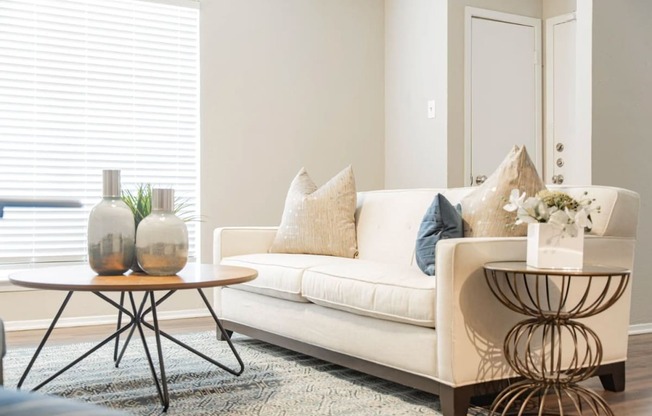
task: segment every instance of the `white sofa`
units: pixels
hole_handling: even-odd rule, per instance
[[[215,291],[215,302],[227,329],[439,395],[443,414],[447,416],[466,416],[471,397],[494,392],[498,386],[495,380],[505,380],[515,375],[503,359],[502,345],[507,331],[517,322],[525,318],[502,305],[490,292],[481,266],[488,261],[525,260],[526,238],[465,238],[441,240],[436,247],[436,277],[425,276],[418,268],[414,257],[416,236],[423,215],[437,193],[441,191],[454,205],[473,188],[388,190],[358,193],[356,224],[359,255],[356,259],[314,255],[268,253],[276,227],[227,227],[216,229],[214,236],[214,262],[258,269],[259,277],[251,282]],[[594,228],[585,238],[585,262],[633,268],[639,199],[635,192],[613,187],[558,187],[577,197],[587,190],[601,207],[601,213],[593,213]],[[623,391],[630,306],[630,285],[620,301],[600,315],[583,320],[601,337],[604,349],[603,365],[598,371],[604,387],[614,391]]]

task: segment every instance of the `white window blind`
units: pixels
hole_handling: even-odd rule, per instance
[[[91,208],[101,199],[102,169],[121,169],[123,189],[135,190],[136,184],[143,183],[174,188],[177,196],[187,199],[194,215],[198,215],[198,149],[199,145],[198,108],[198,8],[142,1],[120,0],[1,0],[0,5],[0,197],[41,197],[80,200],[84,208],[51,209],[6,208],[0,223],[0,263],[14,263],[85,260],[87,219]],[[188,222],[188,228],[193,256],[198,227],[197,222]]]

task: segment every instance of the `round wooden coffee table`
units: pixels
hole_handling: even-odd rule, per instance
[[[91,292],[115,308],[119,311],[116,331],[82,355],[38,385],[33,390],[39,389],[109,342],[115,339],[114,361],[117,368],[135,329],[139,332],[147,359],[164,411],[169,407],[169,397],[163,355],[161,345],[161,336],[171,341],[230,373],[238,376],[244,371],[244,364],[202,289],[236,284],[253,280],[258,275],[255,270],[241,267],[190,263],[175,276],[152,276],[140,273],[114,276],[100,276],[93,272],[88,265],[42,268],[10,274],[9,279],[12,283],[20,286],[39,289],[68,291],[68,293],[30,361],[17,386],[20,388],[54,328],[74,292]],[[177,291],[178,290],[196,289],[241,367],[237,370],[232,369],[196,350],[163,331],[159,327],[157,307]],[[160,372],[160,381],[145,338],[143,327],[147,327],[154,332]],[[101,292],[121,292],[119,304]],[[119,353],[120,334],[130,331]],[[144,292],[143,297],[138,307],[134,297],[134,292]],[[168,291],[156,300],[155,291]],[[151,312],[151,322],[144,320]],[[129,319],[123,324],[123,314]],[[128,303],[125,308],[125,297],[128,297]]]

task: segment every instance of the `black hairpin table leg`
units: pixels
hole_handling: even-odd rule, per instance
[[[129,324],[119,329],[63,368],[32,389],[32,391],[38,390],[78,363],[109,342],[117,337],[135,323],[134,315],[129,311],[114,301],[99,292],[93,292],[99,297],[106,301],[131,318],[131,320]],[[68,303],[73,293],[71,290],[65,298],[60,308],[34,354],[20,380],[17,386],[19,389],[23,384],[34,363],[40,354],[51,333]]]
[[[239,365],[239,369],[232,369],[195,349],[167,333],[161,330],[155,328],[158,324],[156,319],[152,315],[154,325],[147,322],[144,319],[147,314],[154,311],[154,307],[151,307],[144,312],[141,317],[141,321],[143,325],[156,332],[159,332],[161,336],[171,341],[198,356],[218,367],[232,374],[237,376],[241,375],[245,367],[243,362],[230,338],[226,337],[226,333],[220,321],[202,290],[203,289],[196,289],[200,295],[213,319],[225,337],[230,348]],[[158,305],[170,295],[170,292],[166,296],[160,299],[154,305]]]

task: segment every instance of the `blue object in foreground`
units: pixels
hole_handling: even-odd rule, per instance
[[[49,396],[44,394],[19,391],[0,387],[0,415],[25,416],[67,416],[76,415],[99,416],[118,416],[122,415],[126,416],[124,413],[88,403],[81,402],[76,400]]]

